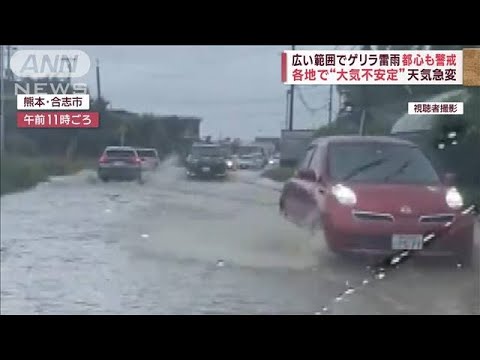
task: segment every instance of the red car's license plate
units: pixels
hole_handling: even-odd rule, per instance
[[[419,234],[394,234],[392,237],[392,250],[421,250],[423,247],[423,235]]]

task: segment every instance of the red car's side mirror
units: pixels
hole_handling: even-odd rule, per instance
[[[452,173],[445,173],[443,179],[444,184],[448,186],[452,186],[456,184],[456,174]]]
[[[314,170],[312,169],[299,169],[297,172],[297,177],[303,180],[314,182],[318,181],[317,180],[317,176]]]

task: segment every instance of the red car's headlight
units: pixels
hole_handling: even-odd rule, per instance
[[[355,192],[350,188],[341,184],[337,184],[331,188],[331,191],[337,200],[337,201],[343,205],[349,205],[351,206],[356,204],[357,200],[357,198]]]
[[[449,189],[448,189],[446,193],[445,199],[448,206],[451,208],[456,210],[462,208],[464,204],[463,199],[461,195],[458,190],[454,187],[453,187]]]

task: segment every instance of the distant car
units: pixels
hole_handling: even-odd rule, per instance
[[[226,156],[226,161],[227,169],[229,170],[236,171],[238,168],[238,156],[236,155],[232,155],[227,157]]]
[[[430,162],[417,146],[408,141],[378,136],[332,136],[315,140],[308,149],[305,157],[295,175],[284,186],[280,199],[280,209],[284,215],[298,225],[323,228],[327,244],[332,251],[340,253],[358,253],[384,255],[403,250],[412,250],[422,256],[452,256],[464,263],[470,263],[473,250],[474,216],[461,214],[464,206],[462,197],[447,175],[442,181]],[[424,243],[423,238],[432,232],[437,237],[430,243]]]
[[[138,155],[140,158],[142,162],[142,169],[145,170],[149,171],[157,169],[160,163],[160,158],[159,158],[157,150],[153,148],[138,148],[137,151]]]
[[[135,148],[126,146],[109,146],[104,151],[98,161],[98,165],[97,174],[100,179],[105,182],[111,180],[135,180],[142,181],[142,175],[141,160]]]
[[[187,174],[190,177],[227,177],[227,166],[225,153],[222,147],[216,144],[211,144],[199,143],[193,145],[191,152],[187,158],[186,164]]]
[[[279,166],[280,162],[280,155],[278,154],[274,154],[273,156],[269,158],[268,163],[268,165],[272,167],[277,166]]]
[[[259,154],[247,154],[245,155],[241,155],[239,158],[238,163],[238,167],[241,169],[262,169],[264,166],[264,159],[263,155]]]

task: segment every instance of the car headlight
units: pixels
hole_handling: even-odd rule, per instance
[[[448,206],[453,209],[457,209],[462,208],[464,204],[463,199],[461,195],[458,190],[454,187],[453,187],[449,189],[448,189],[446,193],[445,199]]]
[[[337,200],[337,201],[343,205],[355,205],[357,201],[357,199],[356,195],[354,191],[348,187],[341,184],[337,184],[331,188],[331,191]]]
[[[229,160],[227,162],[226,160],[226,164],[228,167],[232,167],[233,166],[233,162]]]

